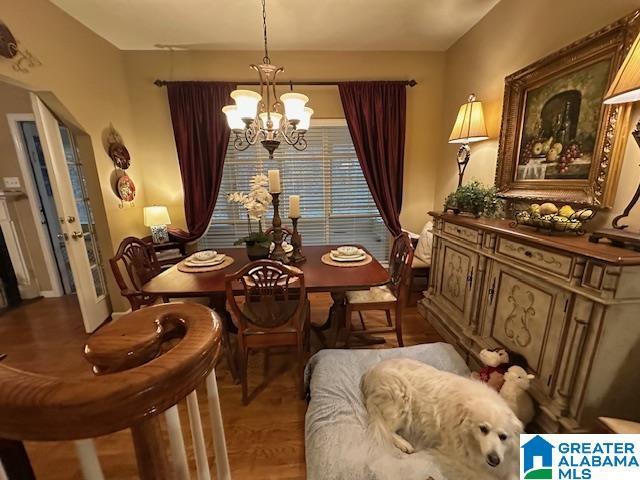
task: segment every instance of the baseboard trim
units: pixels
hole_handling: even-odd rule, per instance
[[[111,316],[112,320],[116,320],[127,314],[132,312],[131,308],[128,309],[128,310],[121,312],[123,311],[117,312],[112,312]]]
[[[45,291],[40,291],[40,296],[44,297],[45,298],[57,298],[63,296],[61,295],[57,295],[55,291],[53,290],[47,290]]]

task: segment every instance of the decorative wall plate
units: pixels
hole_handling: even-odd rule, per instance
[[[125,202],[133,202],[135,198],[136,190],[135,184],[131,178],[123,172],[123,175],[118,178],[117,185],[117,189],[118,195],[121,200]]]
[[[18,52],[17,42],[11,32],[8,28],[4,23],[0,22],[0,56],[8,58],[12,58],[16,56]]]
[[[130,167],[130,155],[127,149],[123,143],[117,141],[110,144],[108,152],[109,156],[112,160],[117,168],[125,170]]]

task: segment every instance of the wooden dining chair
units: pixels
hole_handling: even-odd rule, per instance
[[[114,257],[109,260],[114,277],[122,295],[129,301],[132,310],[137,310],[142,307],[156,303],[159,297],[142,293],[142,286],[162,271],[156,256],[153,246],[131,235],[122,241]]]
[[[301,270],[268,260],[260,260],[248,264],[236,273],[226,275],[225,282],[227,298],[233,313],[233,319],[238,331],[237,337],[243,404],[248,404],[248,381],[247,374],[248,358],[250,350],[265,349],[273,347],[295,347],[297,351],[300,386],[300,396],[304,397],[304,387],[303,374],[308,351],[309,333],[309,316],[310,310],[305,288],[304,275]],[[239,288],[244,292],[243,303],[239,304],[234,294]]]
[[[394,239],[389,262],[390,281],[386,285],[379,287],[374,287],[368,290],[347,292],[346,297],[345,325],[346,329],[346,346],[349,347],[352,328],[351,321],[353,312],[358,312],[363,328],[366,328],[363,312],[368,311],[384,311],[387,319],[387,327],[372,329],[366,329],[368,333],[396,332],[397,340],[400,347],[404,346],[402,335],[402,314],[407,302],[410,287],[411,275],[411,266],[413,258],[413,248],[408,234],[404,232]],[[395,313],[395,326],[393,326],[391,315],[392,309]]]

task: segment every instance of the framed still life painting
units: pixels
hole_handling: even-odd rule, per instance
[[[604,105],[602,101],[607,90],[640,28],[640,12],[635,13],[530,65],[506,78],[502,123],[496,180],[500,196],[515,199],[554,201],[603,207],[612,207],[618,176],[629,131],[630,106],[626,105]]]

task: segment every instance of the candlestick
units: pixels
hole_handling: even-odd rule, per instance
[[[291,243],[293,247],[293,251],[291,255],[291,262],[297,265],[305,262],[307,258],[302,255],[301,248],[302,247],[301,236],[297,230],[298,218],[292,216],[293,230],[291,239]]]
[[[280,173],[279,170],[268,170],[269,190],[270,193],[281,193]]]
[[[289,260],[282,246],[283,236],[281,219],[279,213],[279,200],[280,192],[272,192],[272,201],[274,213],[272,223],[274,248],[269,257],[274,261],[278,261],[284,264],[289,264]]]
[[[300,217],[300,196],[298,195],[291,195],[289,198],[289,217],[292,219],[296,218],[296,219]]]

